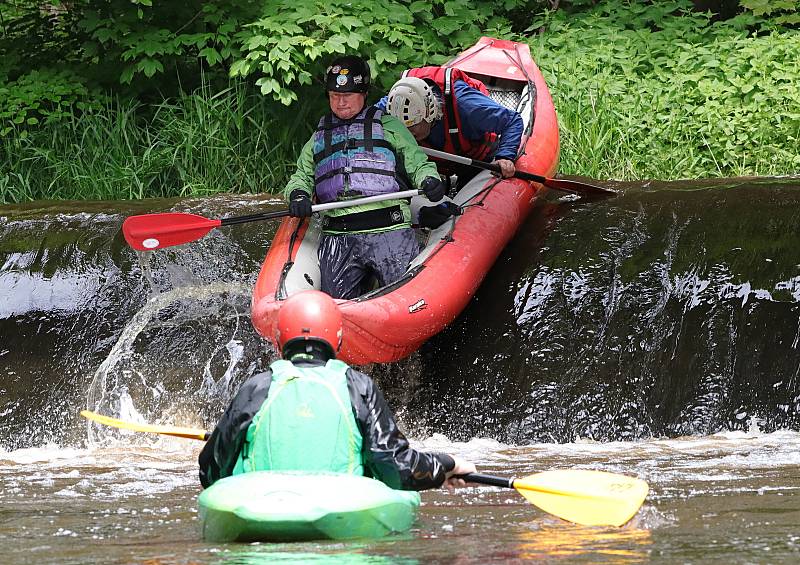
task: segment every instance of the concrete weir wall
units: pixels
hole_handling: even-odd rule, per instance
[[[464,314],[410,358],[388,366],[370,367],[409,428],[443,433],[452,438],[490,437],[511,442],[627,439],[709,433],[725,429],[746,429],[755,422],[764,430],[800,427],[800,248],[795,244],[800,225],[800,185],[761,179],[718,183],[675,183],[620,187],[620,196],[598,203],[552,197],[538,208],[500,257]],[[228,196],[211,199],[138,203],[52,203],[0,208],[0,449],[86,442],[86,426],[76,414],[85,407],[118,412],[125,408],[153,423],[188,416],[201,426],[211,426],[242,379],[271,362],[275,355],[249,324],[249,293],[277,224],[255,223],[216,230],[197,242],[140,256],[126,246],[119,231],[125,215],[155,211],[188,211],[211,217],[248,214],[279,206],[274,200]]]

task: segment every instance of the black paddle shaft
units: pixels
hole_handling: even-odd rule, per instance
[[[289,210],[281,210],[279,211],[271,212],[248,215],[226,218],[221,219],[220,224],[222,226],[232,225],[237,224],[272,219],[287,216],[290,214]]]
[[[476,483],[505,488],[514,488],[514,479],[500,477],[478,473],[470,473],[463,475],[459,475],[459,478],[461,478],[468,482]]]
[[[561,190],[585,196],[600,197],[612,196],[617,193],[613,190],[569,179],[554,179],[531,173],[517,170],[513,176],[520,179],[536,182],[557,190]],[[431,157],[442,159],[499,173],[503,172],[499,164],[480,161],[424,147],[423,152]]]
[[[432,157],[447,160],[465,165],[492,171],[499,173],[503,173],[499,164],[481,161],[428,148],[422,148],[423,152]],[[514,177],[526,180],[542,183],[548,180],[546,177],[530,173],[520,171],[516,171]]]
[[[520,179],[532,181],[544,184],[550,180],[543,176],[535,174],[516,170],[513,176]],[[499,164],[473,160],[471,160],[471,164],[474,166],[502,174],[501,166]]]

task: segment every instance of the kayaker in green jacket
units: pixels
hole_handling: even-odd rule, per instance
[[[322,203],[390,193],[420,187],[432,203],[443,199],[445,188],[434,164],[427,159],[406,127],[396,118],[365,102],[370,83],[370,68],[364,60],[355,56],[344,56],[333,61],[326,73],[326,88],[331,112],[320,119],[316,131],[302,149],[295,170],[284,190],[292,217],[306,217],[312,214],[312,197]],[[381,287],[402,278],[411,260],[419,253],[419,245],[411,225],[411,213],[408,199],[397,199],[323,212],[322,235],[318,250],[321,274],[320,289],[336,298],[354,298],[368,292],[373,276]]]
[[[381,392],[371,378],[334,358],[341,344],[342,317],[334,301],[326,294],[314,290],[297,293],[287,299],[278,316],[276,338],[281,348],[284,359],[274,362],[268,371],[254,376],[244,383],[225,412],[199,456],[200,480],[204,488],[224,477],[251,471],[272,470],[332,471],[375,477],[394,489],[423,490],[444,485],[450,488],[465,486],[465,481],[456,476],[477,471],[473,464],[451,455],[414,450],[400,430]]]

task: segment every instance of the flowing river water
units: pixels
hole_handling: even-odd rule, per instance
[[[502,255],[470,305],[455,323],[405,362],[371,368],[418,448],[450,451],[475,461],[482,472],[514,477],[549,469],[598,469],[638,476],[650,482],[651,492],[637,516],[623,528],[590,528],[566,524],[529,504],[514,491],[485,487],[424,493],[419,520],[409,533],[380,540],[297,544],[212,544],[201,541],[196,511],[198,442],[98,429],[77,416],[83,407],[146,422],[211,428],[241,379],[270,362],[274,355],[249,325],[249,290],[276,226],[250,224],[218,231],[197,243],[140,257],[125,247],[118,230],[123,216],[153,210],[193,211],[210,217],[247,214],[279,203],[256,197],[134,203],[45,203],[0,209],[0,562],[6,563],[522,563],[526,562],[609,563],[794,563],[800,559],[800,273],[800,186],[794,181],[748,180],[621,187],[618,198],[592,203],[552,197],[538,207]]]

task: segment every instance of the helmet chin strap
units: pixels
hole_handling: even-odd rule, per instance
[[[304,360],[313,360],[325,362],[331,359],[335,359],[335,354],[331,346],[327,342],[320,340],[300,339],[288,341],[283,348],[283,358],[293,362]]]

